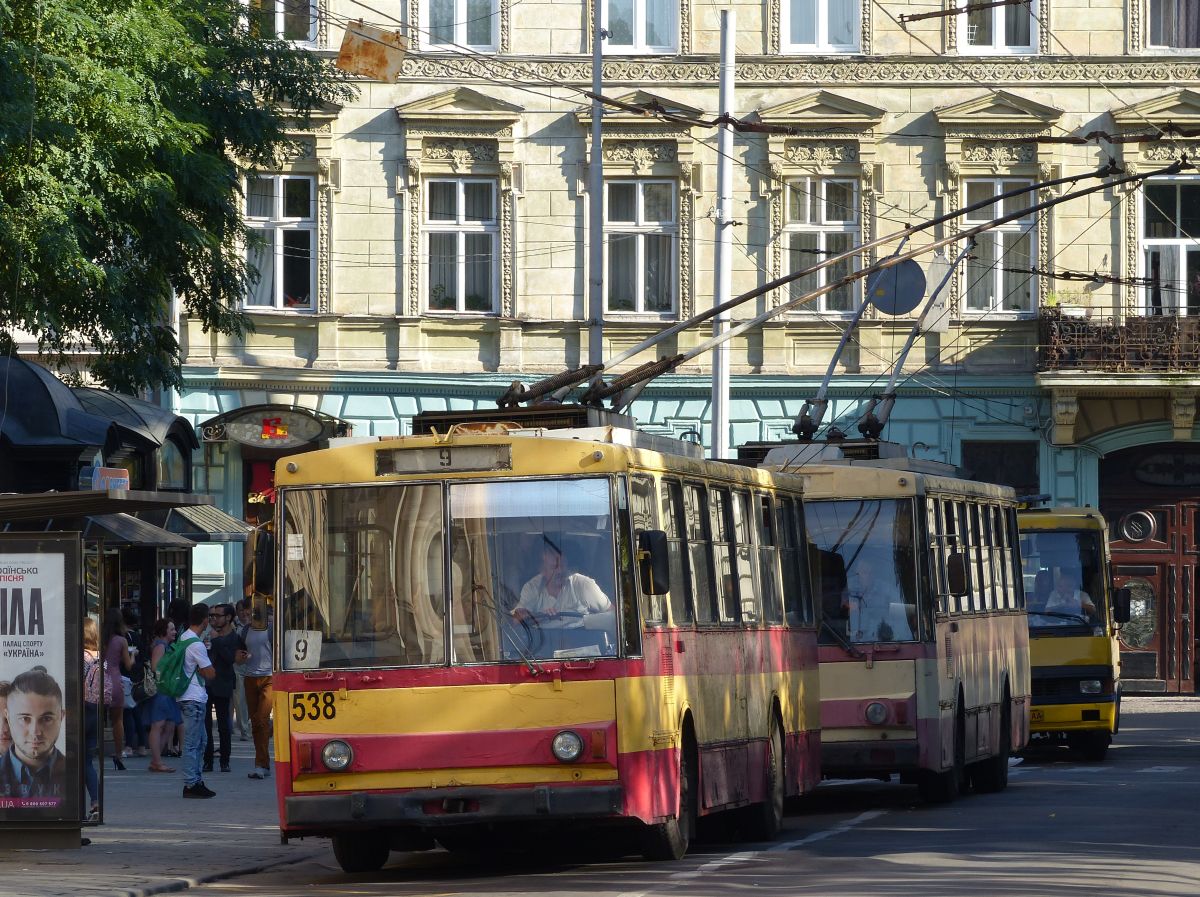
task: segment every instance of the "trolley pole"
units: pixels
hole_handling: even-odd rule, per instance
[[[727,123],[721,123],[718,134],[717,185],[718,205],[716,214],[715,277],[714,307],[722,305],[732,297],[732,177],[733,127]],[[717,459],[729,457],[730,445],[729,395],[730,391],[729,344],[726,339],[713,350],[712,377],[711,457]],[[734,115],[735,35],[735,13],[723,8],[720,12],[721,48],[719,75],[719,113],[724,118]],[[729,328],[729,314],[726,310],[716,316],[713,327],[714,338],[723,335]]]
[[[599,98],[602,94],[602,40],[608,35],[601,25],[602,2],[595,0],[592,5],[592,89],[589,188],[588,266],[589,276],[587,309],[588,325],[588,358],[591,365],[602,365],[604,360],[603,343],[603,319],[604,315],[603,266],[604,261],[603,222],[604,199],[602,137],[603,104]]]

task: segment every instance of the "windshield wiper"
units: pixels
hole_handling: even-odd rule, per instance
[[[832,635],[835,640],[843,649],[853,657],[860,658],[864,656],[853,644],[834,628],[824,617],[821,621],[821,626]]]

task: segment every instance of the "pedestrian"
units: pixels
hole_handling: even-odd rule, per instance
[[[254,779],[264,779],[270,776],[270,763],[268,749],[270,734],[270,716],[272,708],[272,634],[265,603],[255,601],[251,613],[251,623],[245,634],[245,643],[248,653],[245,678],[245,691],[252,727],[252,733],[255,749],[255,768],[247,777]]]
[[[183,673],[188,679],[187,687],[178,700],[185,727],[185,741],[183,755],[184,783],[183,798],[211,798],[216,794],[207,787],[203,779],[201,769],[205,744],[204,712],[207,705],[207,693],[203,683],[214,679],[215,671],[200,635],[207,628],[209,607],[201,602],[192,606],[189,612],[189,626],[178,639],[184,648]]]
[[[149,729],[148,738],[151,761],[148,768],[153,773],[174,773],[175,769],[163,763],[163,756],[181,756],[181,752],[175,751],[170,747],[176,736],[182,745],[182,717],[178,705],[174,699],[160,692],[145,702],[146,721]],[[156,620],[152,630],[154,638],[151,647],[150,667],[156,671],[158,663],[169,646],[174,642],[176,633],[174,623],[166,618]]]
[[[147,727],[144,721],[143,709],[133,698],[133,683],[142,681],[146,659],[143,651],[142,636],[138,626],[138,616],[132,607],[124,607],[121,612],[126,629],[126,635],[133,663],[129,676],[122,676],[122,683],[124,690],[124,729],[126,740],[125,757],[135,756],[144,757],[148,755]]]
[[[243,661],[234,665],[236,681],[232,704],[234,727],[240,741],[247,742],[251,733],[251,722],[245,695],[244,684],[246,665]],[[251,624],[250,602],[246,598],[237,602],[236,609],[237,620],[235,624],[244,646],[246,632]]]
[[[121,679],[123,670],[132,670],[134,649],[132,653],[126,635],[126,628],[119,607],[109,607],[105,614],[103,637],[103,674],[109,680],[105,690],[105,703],[113,735],[114,748],[113,759],[116,770],[125,771],[125,766],[122,759],[124,753],[124,714],[125,706],[124,691]]]
[[[230,603],[215,605],[209,615],[210,636],[208,651],[216,675],[206,683],[208,698],[205,714],[206,742],[203,771],[212,772],[214,764],[214,742],[212,732],[212,720],[215,711],[219,740],[219,759],[221,772],[230,772],[231,738],[231,701],[236,684],[235,663],[245,660],[248,655],[241,637],[233,625],[234,609]]]
[[[84,714],[85,726],[84,765],[85,786],[90,804],[87,820],[92,821],[99,817],[99,789],[98,776],[94,760],[98,749],[99,698],[103,680],[99,671],[91,673],[92,668],[100,662],[99,651],[99,629],[94,618],[86,615],[82,624],[85,695]],[[88,694],[88,682],[97,682],[97,693]]]

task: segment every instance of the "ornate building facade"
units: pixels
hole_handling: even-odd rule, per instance
[[[509,384],[577,366],[588,359],[588,208],[604,202],[604,358],[612,357],[713,303],[717,146],[716,129],[719,6],[688,0],[410,0],[371,11],[375,24],[405,31],[411,44],[397,83],[359,82],[359,99],[319,121],[294,158],[274,171],[246,173],[246,213],[264,239],[249,252],[263,276],[246,301],[256,329],[241,342],[203,333],[197,322],[184,322],[185,380],[181,411],[210,432],[199,473],[235,514],[271,497],[264,471],[278,454],[312,442],[280,443],[279,428],[308,433],[403,434],[419,409],[490,405]],[[1111,161],[1129,174],[1200,156],[1200,25],[1186,0],[1031,0],[955,15],[953,0],[736,0],[737,116],[766,128],[734,139],[735,295],[854,246],[1027,185],[1095,172]],[[1200,177],[1188,170],[1056,205],[983,234],[949,282],[941,322],[922,333],[906,366],[886,439],[1065,504],[1098,504],[1109,511],[1128,569],[1154,625],[1143,647],[1158,653],[1144,677],[1175,691],[1192,689],[1192,529],[1200,530],[1200,453],[1194,453],[1200,335]],[[862,283],[838,287],[736,338],[732,346],[732,443],[786,437],[863,297]],[[914,320],[867,311],[835,373],[830,420],[850,432],[866,401],[881,389]],[[710,362],[703,356],[643,391],[631,411],[652,432],[708,438]],[[604,4],[604,94],[621,102],[603,115],[604,196],[588,193],[592,1]],[[307,19],[280,22],[281,33],[323,55],[337,52],[345,22],[368,13],[348,0],[313,0]],[[849,262],[748,302],[734,320],[776,308],[849,272]],[[909,250],[1021,207],[1000,201],[912,238]],[[685,351],[712,335],[708,324],[684,331],[657,348],[658,355]],[[1105,466],[1115,464],[1147,488],[1106,493]],[[239,442],[229,426],[245,410],[273,424]],[[1030,192],[1030,203],[1073,189],[1070,182]]]

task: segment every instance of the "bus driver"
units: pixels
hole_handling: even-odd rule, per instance
[[[611,611],[614,606],[595,580],[583,574],[569,572],[562,550],[548,537],[543,536],[543,545],[540,572],[523,585],[517,605],[511,615],[520,621],[536,616],[555,616],[564,612],[582,615]]]

